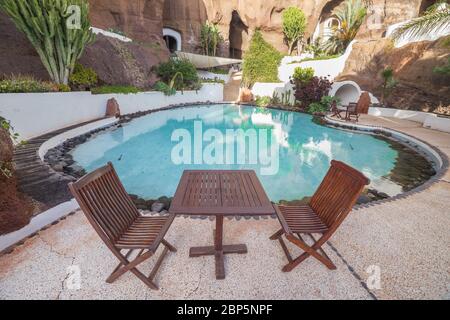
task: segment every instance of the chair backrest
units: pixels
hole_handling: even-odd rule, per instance
[[[330,228],[339,226],[352,209],[365,186],[371,182],[363,174],[351,167],[341,162],[333,160],[331,163],[331,167],[318,189],[310,201],[310,206],[326,225]]]
[[[367,92],[363,92],[361,95],[357,104],[356,111],[359,114],[367,114],[371,103],[371,99],[369,93]]]
[[[111,163],[85,176],[76,182],[68,184],[70,189],[90,223],[105,242],[114,243],[133,222],[139,216],[139,212],[130,198],[119,179],[117,174]]]

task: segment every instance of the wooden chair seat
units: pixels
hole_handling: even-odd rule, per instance
[[[121,236],[115,243],[115,246],[120,249],[148,249],[154,253],[162,240],[160,236],[163,229],[168,230],[166,226],[171,224],[175,216],[153,217],[147,217],[143,216],[136,219],[132,224]]]
[[[333,271],[336,267],[323,249],[322,247],[334,233],[351,211],[363,189],[370,181],[360,172],[341,162],[333,160],[331,163],[331,167],[318,189],[311,199],[308,205],[298,206],[274,206],[282,228],[269,239],[274,240],[278,240],[289,262],[283,269],[284,272],[290,272],[301,263],[309,257],[313,257]],[[294,259],[291,255],[283,239],[283,236],[294,245],[305,252]],[[313,244],[311,245],[303,239],[302,234],[307,236],[312,240]],[[321,234],[319,239],[314,238],[314,234]]]
[[[174,215],[155,217],[142,216],[127,193],[111,163],[92,172],[74,183],[70,183],[69,187],[91,225],[105,244],[120,262],[105,282],[112,283],[126,273],[131,272],[148,286],[156,291],[158,287],[153,281],[168,251],[176,252],[176,248],[164,239],[175,217]],[[164,249],[148,277],[136,268],[137,266],[153,256],[162,243]]]
[[[320,218],[308,205],[302,206],[277,206],[283,215],[286,222],[290,230],[285,230],[286,232],[290,231],[294,233],[324,233],[328,231],[328,227],[324,224]]]

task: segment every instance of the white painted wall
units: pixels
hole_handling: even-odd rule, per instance
[[[386,117],[395,118],[417,122],[423,124],[422,126],[430,129],[437,130],[450,133],[450,118],[440,117],[434,114],[424,112],[407,110],[401,110],[397,109],[374,107],[369,108],[369,115],[380,117]]]
[[[285,83],[262,83],[256,82],[258,83],[255,83],[252,89],[252,92],[255,97],[258,96],[262,97],[267,96],[272,97],[274,93],[275,92],[280,89],[284,89],[285,85]]]
[[[201,102],[223,102],[223,84],[205,84],[199,91],[187,91],[168,97],[160,92],[144,92],[136,94],[117,94],[93,95],[89,92],[53,93],[0,94],[0,115],[10,121],[16,132],[20,133],[21,139],[28,139],[66,127],[104,117],[106,110],[107,101],[112,98],[116,98],[124,115],[141,111],[152,110],[175,104]]]
[[[345,64],[353,49],[353,44],[357,41],[352,41],[348,47],[343,55],[339,57],[334,59],[324,60],[308,61],[300,63],[288,64],[293,60],[287,59],[283,59],[283,60],[279,68],[279,79],[283,82],[287,82],[291,79],[289,78],[294,74],[294,70],[298,67],[306,68],[309,67],[314,68],[316,76],[325,77],[329,77],[331,81],[338,76],[345,68]]]
[[[115,33],[104,30],[99,28],[91,27],[92,32],[95,34],[101,34],[108,37],[117,39],[123,42],[132,42],[132,39],[129,38]]]

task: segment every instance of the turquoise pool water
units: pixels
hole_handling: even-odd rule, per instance
[[[222,105],[212,106],[197,106],[158,112],[133,120],[119,128],[102,132],[83,144],[76,147],[72,152],[73,159],[87,171],[91,171],[111,161],[114,165],[128,192],[146,199],[156,199],[162,196],[173,196],[183,171],[187,169],[252,169],[256,171],[272,201],[301,199],[314,193],[325,175],[332,159],[343,161],[363,172],[372,182],[372,187],[392,195],[400,193],[402,188],[387,178],[394,167],[398,154],[387,142],[368,135],[344,131],[315,124],[310,115],[274,110],[267,110],[246,106]],[[234,132],[245,133],[246,140],[240,145],[229,134]]]

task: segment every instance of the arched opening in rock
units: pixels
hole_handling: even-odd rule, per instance
[[[421,15],[428,9],[438,1],[435,0],[423,0],[419,9],[419,15]]]
[[[230,52],[230,57],[232,58],[241,59],[243,55],[243,51],[244,35],[247,34],[248,36],[248,27],[244,23],[241,18],[238,12],[235,9],[232,13],[232,18],[230,24],[229,40],[230,48],[229,46]]]
[[[170,36],[165,36],[163,37],[167,47],[171,53],[175,53],[173,52],[177,51],[178,44],[176,39],[174,37]]]
[[[334,0],[327,3],[323,8],[319,18],[318,23],[312,38],[313,43],[317,41],[323,42],[327,40],[330,36],[333,29],[333,27],[340,27],[340,21],[332,14],[339,6],[343,5],[344,0]]]
[[[163,28],[163,37],[167,47],[170,51],[172,54],[176,51],[181,51],[182,49],[182,38],[180,32],[170,28]]]
[[[353,103],[358,101],[360,97],[361,93],[361,91],[354,85],[350,83],[347,83],[338,88],[334,95],[340,99],[342,105],[348,105],[349,103]]]

